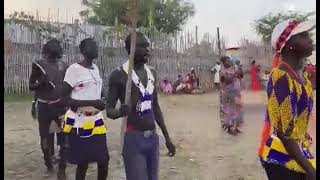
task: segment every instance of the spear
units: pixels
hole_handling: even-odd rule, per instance
[[[128,24],[129,32],[131,35],[131,42],[129,59],[128,76],[126,85],[125,104],[129,106],[130,109],[130,107],[131,101],[130,103],[131,97],[132,75],[132,71],[134,67],[134,57],[136,45],[136,34],[137,14],[137,1],[139,0],[128,0],[128,14],[127,12]],[[120,150],[122,151],[124,139],[124,134],[126,127],[127,121],[127,117],[124,117],[122,122],[120,136]]]

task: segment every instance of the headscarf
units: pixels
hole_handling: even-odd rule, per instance
[[[271,38],[271,44],[273,48],[276,52],[275,56],[273,57],[272,64],[272,68],[276,67],[280,64],[281,60],[281,55],[280,57],[281,51],[282,49],[292,36],[303,32],[309,31],[315,28],[315,26],[311,21],[297,22],[299,21],[293,19],[289,19],[278,24],[274,29]]]

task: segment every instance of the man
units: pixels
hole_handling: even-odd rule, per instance
[[[128,61],[119,68],[112,71],[110,75],[109,80],[106,111],[109,118],[114,119],[128,115],[127,124],[127,128],[125,133],[122,154],[124,162],[127,180],[158,180],[159,156],[159,138],[156,133],[155,120],[162,131],[166,141],[166,145],[169,151],[170,156],[175,156],[175,147],[171,141],[168,133],[158,101],[156,85],[157,79],[155,70],[146,65],[149,57],[149,44],[145,36],[141,32],[137,32],[136,47],[136,51],[134,57],[134,68],[132,76],[132,85],[130,107],[128,105],[124,105],[125,101],[125,97],[128,67]],[[131,35],[129,35],[125,41],[125,48],[130,55]],[[115,109],[118,98],[122,104],[119,110]]]
[[[214,81],[215,89],[218,90],[220,89],[220,74],[221,66],[219,60],[214,67],[213,67],[211,71],[213,72],[214,77]]]
[[[32,64],[32,70],[31,75],[29,81],[29,88],[31,91],[35,91],[35,97],[37,100],[39,130],[42,150],[44,157],[45,164],[49,173],[52,173],[54,169],[52,162],[52,158],[54,154],[54,133],[49,131],[51,131],[50,128],[54,123],[61,124],[60,118],[65,112],[65,107],[58,107],[54,105],[59,99],[60,90],[62,86],[64,76],[67,66],[61,59],[63,51],[59,41],[55,39],[50,40],[44,45],[42,53],[43,55],[43,60],[37,61]],[[63,180],[64,174],[65,164],[63,157],[59,164],[59,170],[60,176]],[[62,157],[63,145],[63,137],[62,133],[58,133],[58,140],[60,147],[60,154]]]

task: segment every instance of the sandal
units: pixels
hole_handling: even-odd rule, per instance
[[[237,134],[237,132],[230,127],[229,127],[227,131],[230,135],[232,135],[236,136]]]
[[[242,133],[242,131],[240,129],[236,128],[235,131],[237,133]]]

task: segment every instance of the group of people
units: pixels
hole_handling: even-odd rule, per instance
[[[200,89],[200,80],[198,76],[197,76],[194,68],[191,68],[191,70],[184,78],[180,73],[178,76],[176,80],[172,83],[166,78],[160,82],[160,91],[166,94],[170,94],[175,93],[175,94],[180,93],[193,94],[199,92],[198,90]]]
[[[103,85],[103,80],[100,75],[98,66],[92,62],[98,57],[98,46],[94,39],[90,38],[84,39],[79,46],[82,57],[78,62],[69,66],[61,60],[63,52],[59,41],[52,39],[45,44],[42,51],[43,59],[33,63],[29,84],[30,90],[35,91],[35,99],[37,103],[39,128],[42,150],[46,167],[51,173],[54,169],[52,161],[54,150],[54,134],[51,130],[53,122],[62,128],[62,132],[58,132],[58,144],[60,148],[60,158],[57,175],[59,180],[66,179],[66,161],[77,165],[75,180],[84,180],[89,163],[94,162],[98,163],[98,180],[106,180],[108,172],[109,157],[106,134],[107,130],[102,111],[106,110],[107,117],[113,119],[128,116],[122,152],[127,180],[157,180],[159,165],[159,138],[155,130],[156,122],[163,133],[170,156],[174,156],[176,151],[168,133],[158,101],[156,82],[156,71],[146,64],[149,56],[149,44],[143,33],[137,32],[137,44],[134,59],[134,69],[132,73],[132,87],[130,104],[125,104],[125,98],[127,75],[129,66],[127,62],[112,71],[109,77],[108,92],[104,94]],[[294,180],[316,179],[316,165],[315,158],[311,150],[312,139],[308,133],[308,124],[315,99],[312,84],[307,76],[303,74],[303,67],[306,58],[311,55],[314,47],[309,32],[314,26],[306,22],[300,22],[293,20],[288,20],[277,25],[272,34],[272,45],[276,52],[273,61],[273,68],[269,75],[266,86],[267,98],[267,104],[261,141],[258,154],[262,165],[265,170],[269,180],[287,179]],[[229,133],[235,135],[241,132],[239,128],[243,121],[241,90],[241,83],[243,76],[242,68],[237,63],[233,63],[228,56],[220,58],[221,65],[215,68],[215,83],[219,83],[220,109],[221,126]],[[200,85],[192,70],[185,82],[180,75],[172,87],[172,92]],[[130,55],[131,35],[125,39],[125,47]],[[257,89],[256,78],[252,76],[253,84],[253,89]],[[119,99],[121,103],[120,109],[115,107]],[[256,70],[252,68],[251,71],[254,75]]]
[[[126,82],[128,78],[128,61],[119,67],[114,69],[109,76],[108,92],[104,91],[103,80],[100,75],[99,68],[94,62],[98,55],[98,45],[92,37],[82,40],[79,46],[82,58],[69,66],[61,60],[63,49],[57,39],[51,39],[45,44],[42,50],[43,59],[32,63],[32,71],[29,82],[29,89],[35,92],[36,110],[33,108],[33,115],[37,114],[42,150],[45,164],[49,173],[54,172],[53,158],[54,152],[54,135],[58,133],[59,159],[57,175],[58,180],[66,180],[66,162],[77,165],[75,180],[85,180],[88,163],[97,162],[98,172],[97,180],[106,180],[108,173],[109,157],[106,134],[107,130],[106,121],[102,113],[105,109],[108,118],[115,119],[127,116],[127,121],[122,152],[127,180],[157,180],[159,165],[159,138],[156,132],[156,123],[160,127],[165,139],[169,156],[174,156],[176,151],[168,133],[158,101],[156,85],[156,71],[147,65],[149,54],[149,44],[143,33],[137,31],[136,46],[136,51],[134,55],[134,68],[132,74],[132,87],[130,104],[125,104]],[[125,40],[125,49],[130,55],[131,34]],[[118,100],[122,103],[120,108],[115,108]],[[52,128],[55,123],[57,128]]]

